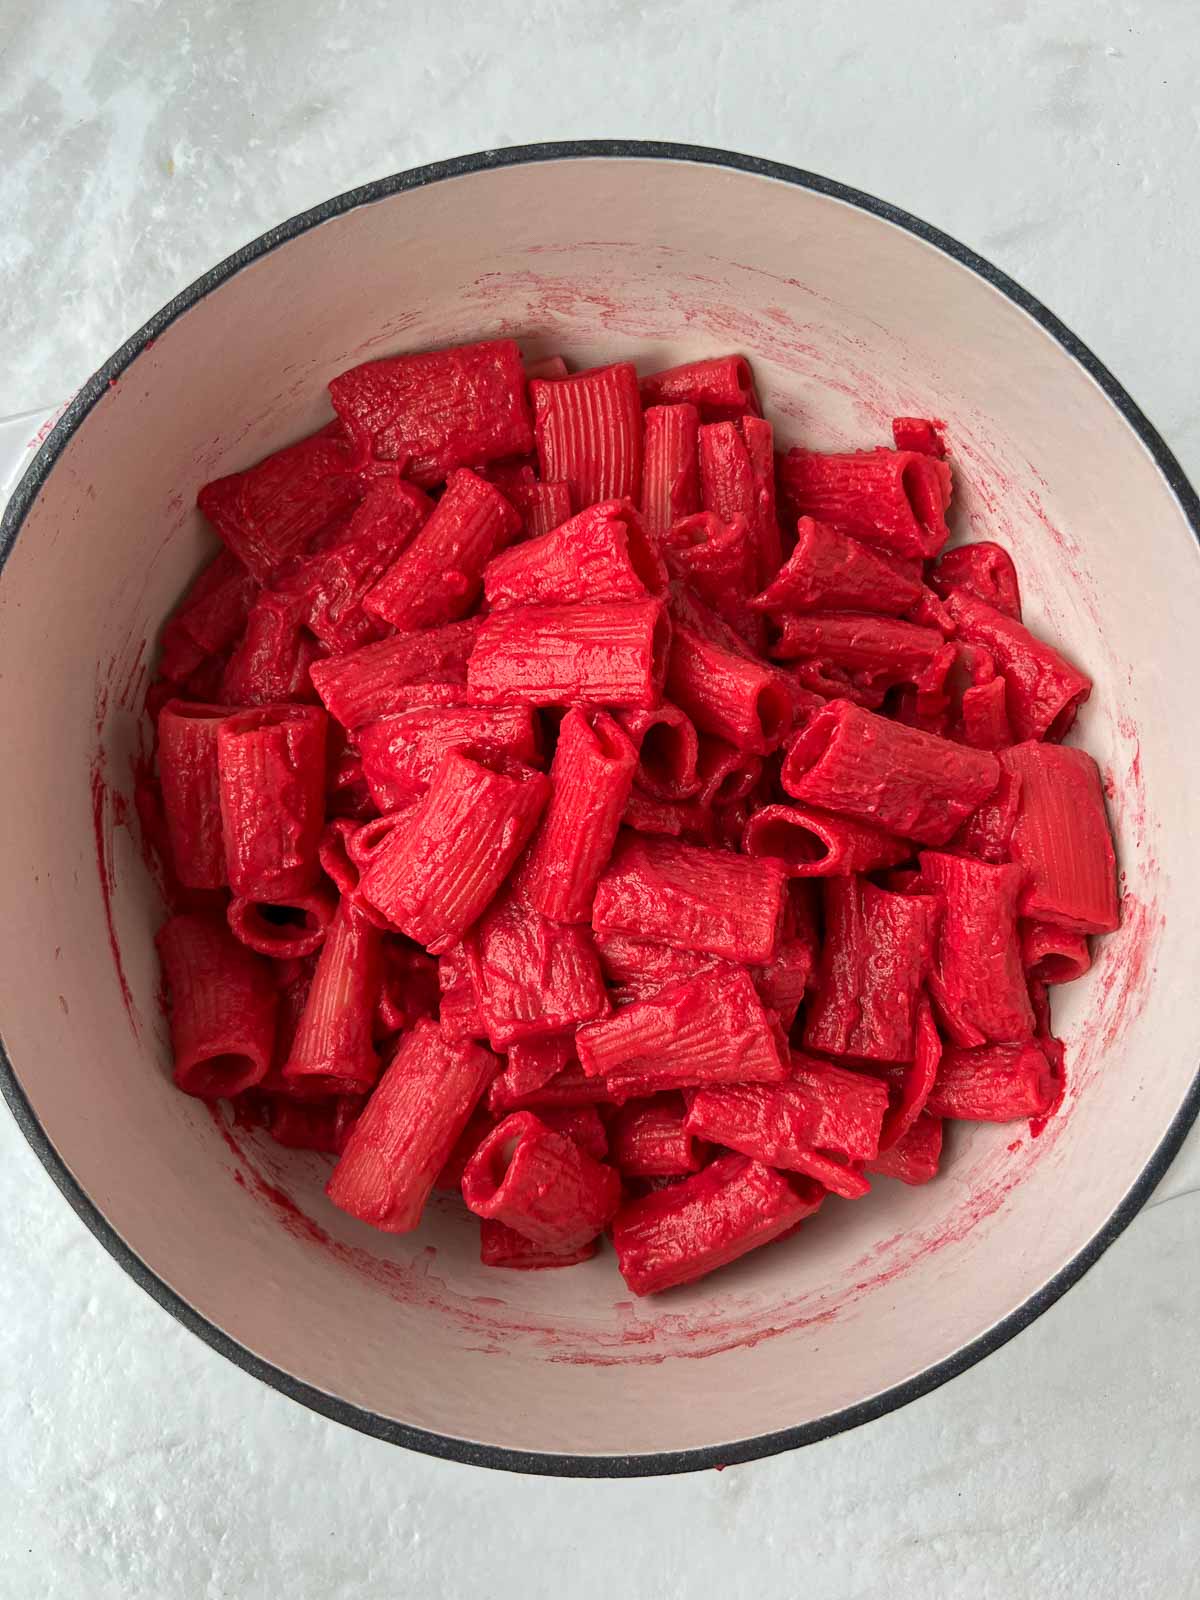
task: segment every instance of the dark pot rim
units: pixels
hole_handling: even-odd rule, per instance
[[[319,1391],[255,1355],[197,1312],[140,1259],[112,1227],[76,1182],[34,1113],[0,1039],[0,1089],[26,1139],[78,1216],[127,1273],[179,1322],[236,1365],[302,1405],[371,1436],[433,1456],[495,1469],[573,1477],[630,1477],[692,1471],[744,1462],[810,1444],[883,1416],[934,1390],[997,1350],[1052,1306],[1091,1267],[1132,1221],[1167,1170],[1200,1110],[1200,1072],[1145,1168],[1102,1228],[1052,1279],[988,1331],[948,1357],[878,1395],[805,1424],[733,1442],[690,1450],[626,1455],[553,1454],[495,1447],[415,1428]],[[0,522],[0,571],[11,552],[29,509],[70,440],[101,396],[158,334],[241,269],[315,226],[363,205],[459,176],[522,164],[584,158],[647,158],[718,166],[785,182],[849,203],[922,239],[987,281],[1038,322],[1095,381],[1142,440],[1200,540],[1200,501],[1167,444],[1124,388],[1083,342],[1029,292],[978,254],[941,231],[883,200],[803,169],[719,149],[665,142],[602,139],[543,143],[479,152],[382,178],[326,201],[259,236],[198,279],[174,298],[118,349],[71,400],[21,479]]]

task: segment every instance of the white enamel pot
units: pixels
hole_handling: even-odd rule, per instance
[[[322,1413],[413,1449],[494,1466],[578,1474],[664,1472],[745,1459],[822,1438],[915,1398],[996,1348],[1054,1302],[1128,1223],[1170,1161],[1198,1107],[1193,989],[1200,902],[1200,848],[1190,812],[1200,788],[1200,746],[1192,737],[1200,628],[1200,505],[1163,442],[1115,380],[1048,311],[970,251],[894,208],[811,175],[719,151],[601,142],[492,152],[382,180],[292,220],[217,267],[153,318],[80,392],[41,449],[7,509],[0,546],[0,671],[5,725],[0,794],[2,1088],[48,1172],[103,1244],[165,1308],[242,1367]],[[956,534],[1000,539],[1016,554],[1031,621],[1096,678],[1076,733],[1105,769],[1120,855],[1125,921],[1085,979],[1057,993],[1055,1014],[1069,1047],[1070,1085],[1062,1114],[1036,1139],[1025,1125],[956,1127],[945,1175],[921,1190],[881,1180],[862,1203],[834,1202],[792,1238],[684,1291],[634,1302],[608,1253],[567,1273],[499,1273],[479,1266],[477,1231],[455,1200],[437,1197],[417,1235],[387,1239],[335,1212],[321,1194],[326,1164],[227,1129],[171,1086],[152,937],[162,909],[141,855],[129,796],[142,734],[137,716],[160,625],[214,545],[193,507],[197,488],[320,425],[330,377],[373,355],[508,334],[535,357],[562,351],[577,365],[626,356],[650,368],[733,348],[748,353],[781,438],[826,448],[886,441],[894,413],[945,418],[957,468]]]

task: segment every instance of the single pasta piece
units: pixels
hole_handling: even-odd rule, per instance
[[[857,876],[824,880],[825,935],[814,992],[807,1011],[804,1035],[805,1048],[829,1054],[889,1062],[912,1059],[918,994],[929,969],[940,911],[937,896],[890,893]]]
[[[508,1115],[484,1140],[464,1172],[462,1191],[467,1207],[481,1217],[501,1222],[535,1243],[559,1252],[576,1250],[596,1237],[615,1215],[621,1196],[621,1180],[616,1170],[592,1158],[570,1137],[552,1130],[531,1110]]]
[[[749,414],[758,415],[761,410],[749,362],[740,353],[691,362],[644,376],[640,381],[641,401],[647,407],[686,404],[696,407],[705,421],[718,421]]]
[[[1020,801],[1020,778],[1001,753],[997,758],[999,762],[999,780],[994,791],[963,824],[949,841],[950,848],[992,863],[1002,863],[1009,860],[1012,836]]]
[[[511,889],[496,899],[464,941],[470,974],[489,1041],[494,1049],[503,1050],[515,1042],[555,1034],[608,1014],[609,1002],[589,930],[579,925],[553,922],[541,914],[521,891]]]
[[[815,974],[815,942],[804,938],[788,938],[783,941],[775,958],[764,966],[753,969],[755,986],[765,1006],[777,1014],[784,1029],[790,1030]]]
[[[259,953],[280,960],[303,958],[318,950],[323,943],[338,907],[338,897],[331,883],[319,881],[311,891],[290,898],[287,903],[265,902],[245,897],[234,897],[227,909],[227,919],[231,930],[240,942]]]
[[[535,414],[535,431],[540,474],[544,480],[562,480],[569,484],[574,507],[583,508],[603,501],[626,498],[636,504],[640,501],[642,470],[642,416],[635,368],[626,361],[609,366],[592,369],[561,380],[532,380],[529,386]]]
[[[596,1254],[597,1242],[594,1238],[573,1249],[564,1251],[551,1248],[528,1239],[503,1223],[493,1219],[482,1218],[480,1222],[480,1260],[486,1266],[519,1270],[542,1270],[576,1265],[591,1259]]]
[[[949,536],[944,517],[951,498],[951,474],[945,462],[911,451],[879,449],[841,454],[824,454],[796,448],[787,451],[780,470],[782,487],[797,516],[810,516],[844,533],[899,556],[926,559],[937,555]]]
[[[530,379],[560,379],[569,376],[569,368],[565,359],[559,353],[526,364],[526,376]]]
[[[1023,917],[1045,921],[1082,934],[1110,932],[1119,926],[1116,865],[1099,772],[1092,757],[1081,749],[1028,742],[1001,753],[1001,763],[1020,787],[1010,846],[1013,860],[1029,874],[1018,908]]]
[[[580,1106],[545,1106],[538,1109],[538,1118],[551,1130],[568,1136],[587,1154],[597,1161],[604,1160],[608,1153],[608,1136],[604,1123],[594,1103]]]
[[[514,468],[502,462],[489,469],[487,475],[521,516],[525,535],[530,538],[538,538],[567,521],[571,515],[571,500],[569,486],[561,481],[546,483],[537,479],[531,466],[524,464]]]
[[[751,814],[743,833],[742,848],[748,856],[777,859],[789,877],[825,877],[870,872],[898,864],[912,856],[912,845],[865,824],[816,811],[810,807],[779,804],[762,807]]]
[[[703,1164],[704,1148],[685,1124],[686,1110],[682,1094],[671,1092],[626,1105],[614,1115],[610,1132],[611,1160],[626,1178],[681,1175],[698,1171]]]
[[[729,648],[677,621],[673,631],[666,683],[667,693],[701,731],[749,753],[764,753],[776,749],[792,724],[793,699],[783,675],[745,652]]]
[[[1016,865],[994,865],[955,855],[925,851],[920,856],[922,883],[938,891],[943,905],[928,985],[946,1034],[962,1048],[1023,1039],[1033,1034],[1034,1027],[1016,922],[1017,901],[1027,874]]]
[[[499,1095],[517,1098],[542,1088],[574,1060],[574,1032],[514,1042],[508,1051],[506,1068],[496,1082]]]
[[[258,581],[265,582],[279,562],[303,549],[309,539],[341,512],[353,506],[362,495],[353,459],[340,424],[332,423],[315,434],[264,458],[252,468],[207,483],[199,492],[196,503],[228,549]]]
[[[954,547],[944,552],[933,567],[929,577],[930,588],[945,601],[955,590],[971,596],[1019,623],[1022,615],[1019,581],[1012,559],[1002,547],[988,540]]]
[[[668,582],[665,567],[635,508],[627,501],[611,501],[592,506],[539,538],[524,542],[492,558],[484,575],[484,593],[492,611],[530,604],[564,605],[578,602],[663,596]]]
[[[1007,684],[1007,712],[1017,740],[1061,739],[1070,730],[1080,705],[1090,697],[1092,681],[1049,645],[1033,636],[1021,623],[962,590],[950,590],[945,604],[957,627],[959,638],[966,643],[988,649]]]
[[[288,903],[314,887],[319,875],[318,848],[323,825],[327,716],[319,707],[284,704],[236,713],[221,722],[216,735],[221,814],[229,884],[235,895],[268,902]]]
[[[403,632],[444,625],[461,620],[474,606],[482,588],[484,570],[495,554],[521,532],[521,518],[501,492],[482,477],[464,467],[451,473],[444,493],[429,518],[408,545],[365,595],[365,609]]]
[[[788,613],[858,611],[894,616],[904,615],[919,601],[922,591],[919,570],[829,526],[805,515],[797,521],[797,542],[786,564],[771,576],[766,588],[752,601],[757,609],[785,617]]]
[[[760,586],[768,583],[778,570],[783,559],[782,539],[778,520],[776,496],[776,458],[772,425],[760,416],[745,415],[739,424],[750,463],[754,490],[753,510],[749,517],[758,550],[758,582]]]
[[[453,1040],[472,1038],[482,1040],[487,1035],[471,979],[466,951],[462,943],[456,943],[438,961],[438,984],[441,996],[438,1015],[440,1028],[446,1038]]]
[[[425,487],[444,481],[455,468],[477,468],[490,461],[529,452],[533,436],[520,351],[512,340],[496,340],[389,358],[358,365],[331,381],[329,388],[334,408],[364,457],[405,462],[408,478]]]
[[[618,723],[604,711],[590,716],[577,709],[569,711],[562,722],[550,774],[551,796],[520,873],[521,882],[532,904],[546,917],[563,924],[589,921],[596,885],[610,858],[638,763],[633,744]]]
[[[638,753],[635,781],[638,787],[655,798],[667,800],[688,799],[701,787],[697,766],[699,748],[695,727],[685,713],[669,701],[664,702],[654,711],[629,711],[618,713],[618,719]]]
[[[404,1037],[354,1127],[326,1188],[330,1200],[342,1210],[385,1231],[399,1233],[415,1230],[432,1187],[499,1063],[479,1044],[446,1041],[436,1023],[423,1021]]]
[[[235,1096],[263,1081],[271,1065],[274,1048],[277,996],[267,963],[235,940],[223,922],[197,913],[173,916],[160,929],[155,940],[171,999],[170,1024],[176,1085],[185,1092],[206,1099]]]
[[[532,765],[541,764],[540,734],[535,715],[528,706],[490,708],[462,707],[415,707],[363,725],[356,733],[364,778],[374,804],[383,812],[398,809],[426,793],[441,760],[449,749],[460,748],[488,756],[507,755]]]
[[[283,1072],[285,1081],[333,1096],[366,1093],[374,1086],[381,1067],[373,1043],[373,1026],[382,977],[381,932],[346,904],[337,916],[324,943],[302,1015]]]
[[[577,1061],[573,1059],[542,1087],[515,1094],[505,1082],[505,1073],[496,1078],[490,1086],[488,1097],[489,1109],[496,1118],[516,1109],[533,1109],[540,1112],[547,1108],[567,1109],[591,1105],[614,1105],[622,1103],[627,1096],[617,1092],[603,1079],[587,1077]]]
[[[612,1091],[630,1097],[706,1083],[779,1080],[788,1073],[779,1041],[746,969],[719,965],[624,1007],[609,1018],[578,1028],[575,1045],[585,1076],[602,1076]]]
[[[600,880],[593,908],[593,924],[598,934],[627,933],[754,966],[773,959],[779,942],[786,896],[784,873],[774,862],[750,859],[728,852],[626,834],[619,839],[612,861]]]
[[[1049,1115],[1062,1093],[1054,1067],[1041,1042],[1032,1040],[1021,1043],[990,1044],[977,1049],[964,1049],[951,1045],[943,1053],[938,1075],[924,1107],[932,1116],[991,1122],[1004,1122]]]
[[[652,536],[661,540],[680,519],[688,517],[700,510],[700,490],[698,456],[699,413],[694,405],[684,404],[650,406],[644,413],[644,453],[641,510],[647,528]]]
[[[612,1235],[620,1272],[630,1290],[639,1295],[657,1292],[695,1280],[776,1239],[816,1212],[825,1196],[819,1186],[802,1180],[794,1181],[742,1155],[733,1153],[721,1156],[692,1177],[627,1204],[616,1215]]]
[[[158,718],[158,764],[163,805],[174,870],[179,883],[187,888],[216,889],[226,885],[227,875],[221,819],[216,737],[219,726],[230,714],[229,708],[171,699],[163,707]]]
[[[477,760],[456,749],[446,753],[425,796],[403,815],[403,825],[393,827],[363,873],[358,892],[398,929],[434,954],[442,954],[456,943],[487,907],[531,835],[549,795],[550,783],[546,776],[505,757]]]
[[[871,614],[832,612],[783,616],[779,636],[770,651],[774,658],[787,661],[814,659],[849,673],[865,675],[869,680],[888,684],[917,683],[946,645],[941,632],[896,619]]]
[[[664,538],[664,550],[670,574],[685,585],[734,631],[750,652],[761,653],[767,645],[764,618],[750,606],[758,581],[758,547],[748,518],[739,513],[727,524],[708,510],[679,520]]]
[[[1021,954],[1028,979],[1050,985],[1073,981],[1087,972],[1091,964],[1091,954],[1088,939],[1085,934],[1042,921],[1028,921],[1021,925]]]
[[[648,598],[641,600],[591,602],[571,605],[527,605],[492,613],[483,619],[468,665],[468,697],[471,703],[488,705],[527,704],[538,706],[603,705],[614,708],[653,708],[661,701],[671,626],[661,600]]]
[[[942,1151],[943,1135],[942,1119],[923,1112],[900,1139],[866,1163],[866,1170],[873,1174],[897,1179],[909,1185],[919,1185],[929,1182],[937,1175]]]
[[[786,793],[811,805],[873,825],[885,831],[931,845],[944,844],[997,787],[1000,770],[996,758],[988,752],[971,750],[920,730],[903,726],[843,700],[833,702],[811,719],[789,748],[780,777]]]

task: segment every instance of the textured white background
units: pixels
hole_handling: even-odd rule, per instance
[[[281,218],[374,176],[476,148],[548,138],[638,135],[724,145],[805,166],[899,202],[984,252],[1055,309],[1123,379],[1200,481],[1196,260],[1200,229],[1200,14],[1194,0],[958,1],[726,0],[722,6],[624,0],[410,3],[76,0],[0,0],[0,417],[58,402],[159,305],[213,262]],[[809,1600],[1191,1597],[1200,1595],[1197,1328],[1199,1321],[1197,1146],[1102,1264],[1031,1330],[964,1377],[899,1414],[796,1455],[687,1479],[584,1484],[498,1476],[412,1456],[337,1428],[255,1383],[189,1336],[127,1280],[69,1212],[8,1119],[0,1116],[0,1595],[5,1600],[338,1600],[417,1597],[804,1596]]]

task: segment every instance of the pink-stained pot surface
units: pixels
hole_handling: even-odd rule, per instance
[[[704,1451],[751,1454],[938,1369],[1026,1304],[1101,1233],[1157,1152],[1197,1072],[1191,983],[1200,922],[1200,853],[1188,812],[1200,785],[1200,753],[1190,735],[1200,612],[1200,551],[1182,508],[1144,442],[1085,368],[1005,293],[925,239],[844,199],[764,173],[648,155],[525,161],[461,172],[336,213],[241,267],[159,331],[77,425],[29,508],[0,580],[0,679],[5,715],[0,871],[10,911],[0,928],[0,1032],[20,1090],[60,1163],[123,1244],[184,1305],[315,1404],[383,1434],[473,1460],[470,1446],[593,1460]],[[637,1302],[621,1284],[610,1249],[566,1273],[507,1274],[478,1264],[478,1231],[457,1199],[437,1194],[418,1234],[384,1238],[334,1210],[321,1193],[328,1162],[277,1146],[173,1090],[152,937],[162,910],[139,840],[132,784],[145,744],[138,714],[162,623],[215,542],[193,508],[197,487],[313,429],[328,417],[327,380],[371,356],[496,335],[516,336],[531,361],[564,352],[574,365],[630,358],[644,371],[734,349],[746,352],[783,442],[831,449],[889,442],[893,415],[942,417],[956,475],[955,537],[997,539],[1018,561],[1028,622],[1095,676],[1075,733],[1103,768],[1120,859],[1123,927],[1097,944],[1091,972],[1055,995],[1055,1018],[1069,1050],[1064,1108],[1035,1138],[1026,1126],[954,1126],[942,1176],[920,1190],[879,1178],[864,1202],[831,1202],[796,1235],[693,1287]]]

